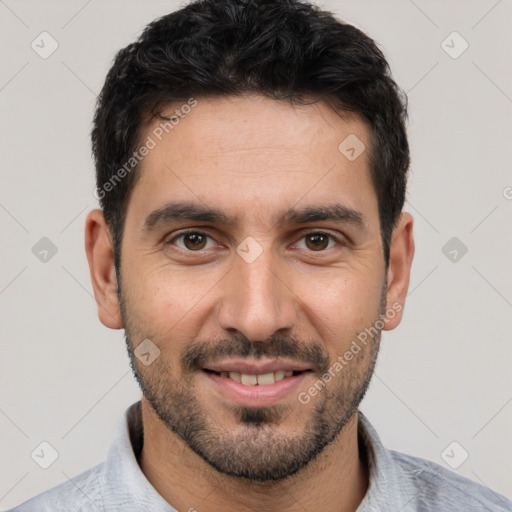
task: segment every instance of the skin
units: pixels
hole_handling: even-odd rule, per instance
[[[318,414],[317,407],[323,404],[329,424],[343,426],[331,443],[290,477],[262,482],[226,474],[205,461],[156,413],[154,403],[143,396],[144,447],[138,464],[155,489],[177,510],[242,511],[304,510],[355,511],[368,489],[368,475],[363,453],[358,449],[357,411],[331,397],[346,397],[357,405],[362,397],[358,396],[372,372],[380,337],[376,337],[308,404],[299,403],[296,392],[310,388],[320,376],[316,368],[307,374],[296,391],[262,414],[263,430],[241,420],[240,410],[207,381],[202,371],[186,372],[179,361],[195,342],[214,350],[222,339],[228,345],[239,337],[265,351],[278,333],[304,347],[317,346],[330,365],[350,348],[351,342],[393,305],[404,305],[414,251],[411,214],[402,213],[392,236],[389,267],[384,266],[377,199],[369,174],[367,152],[350,162],[337,147],[351,133],[370,147],[369,127],[358,116],[339,115],[323,103],[299,107],[253,95],[224,98],[198,98],[198,105],[143,159],[141,175],[128,204],[122,250],[121,281],[123,305],[119,300],[112,248],[112,237],[100,210],[91,211],[86,222],[86,248],[100,320],[111,329],[125,328],[130,349],[149,337],[161,353],[150,367],[132,359],[139,377],[160,400],[159,407],[171,411],[180,389],[192,404],[196,418],[207,418],[206,430],[214,447],[216,438],[225,449],[225,459],[230,460],[230,441],[248,441],[243,445],[248,461],[257,464],[259,455],[278,453],[287,441],[295,448],[307,438],[307,427]],[[173,199],[221,209],[238,220],[232,225],[184,220],[165,224],[150,233],[142,229],[147,216]],[[315,206],[337,202],[361,213],[365,222],[360,226],[330,221],[318,221],[297,225],[274,225],[274,217],[290,207]],[[183,228],[193,228],[211,237],[201,254],[186,249],[185,238],[174,239]],[[262,247],[262,253],[249,264],[235,250],[248,235]],[[328,248],[314,251],[305,234],[319,232],[332,235]],[[402,310],[385,318],[383,330],[392,330],[401,322]],[[156,125],[147,127],[147,136]]]

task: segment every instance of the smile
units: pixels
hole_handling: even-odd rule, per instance
[[[263,361],[257,360],[239,359],[206,364],[200,372],[207,380],[208,389],[212,389],[214,393],[226,400],[239,406],[252,407],[260,407],[274,405],[295,395],[299,385],[308,375],[312,374],[312,370],[303,364],[291,361],[276,359]]]
[[[238,383],[248,386],[260,385],[261,386],[273,384],[286,378],[301,373],[300,371],[296,371],[286,370],[288,371],[281,370],[274,372],[266,373],[257,375],[242,373],[234,371],[229,372],[225,371],[220,372],[216,372],[206,369],[204,371],[213,373],[223,378],[228,378]]]

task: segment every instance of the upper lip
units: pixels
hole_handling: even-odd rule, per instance
[[[280,371],[303,371],[311,369],[303,363],[295,362],[290,360],[282,359],[252,360],[244,359],[230,359],[217,362],[206,363],[202,368],[218,372],[237,372],[250,375],[260,375]]]

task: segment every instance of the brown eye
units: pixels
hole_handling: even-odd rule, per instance
[[[185,232],[187,233],[182,233],[173,238],[170,243],[176,245],[182,249],[195,252],[200,251],[206,248],[208,242],[209,236],[203,233],[199,232]]]
[[[310,249],[314,251],[320,251],[326,249],[329,244],[329,236],[325,234],[321,233],[312,233],[314,234],[309,234],[305,236],[306,246]]]
[[[204,248],[206,240],[206,238],[204,235],[197,233],[193,233],[184,235],[184,242],[186,247],[191,250],[200,250]]]

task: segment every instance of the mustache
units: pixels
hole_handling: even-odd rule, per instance
[[[306,343],[298,339],[277,334],[262,342],[252,342],[240,332],[232,337],[215,342],[199,341],[191,342],[185,350],[180,361],[184,371],[194,371],[201,370],[207,362],[228,357],[261,359],[262,358],[289,358],[301,363],[306,364],[313,370],[322,375],[328,372],[329,366],[329,355],[320,343]]]

